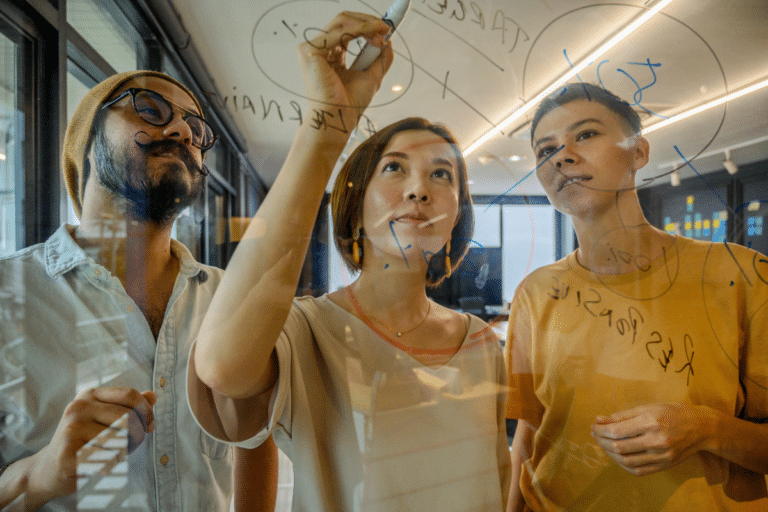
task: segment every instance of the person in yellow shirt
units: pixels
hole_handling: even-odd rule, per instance
[[[752,250],[731,244],[702,242],[671,235],[650,225],[642,212],[635,186],[635,174],[649,161],[649,142],[640,135],[640,120],[629,104],[602,88],[589,84],[570,84],[541,102],[532,122],[532,146],[537,159],[537,176],[555,209],[572,217],[579,248],[562,260],[532,272],[518,287],[511,309],[506,351],[510,385],[506,416],[519,420],[512,447],[513,479],[508,510],[555,511],[768,511],[765,475],[768,471],[768,374],[768,259]]]

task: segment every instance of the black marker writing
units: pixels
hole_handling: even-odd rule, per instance
[[[235,112],[249,112],[260,117],[262,121],[270,119],[281,122],[294,121],[301,125],[304,121],[304,113],[300,104],[294,100],[290,100],[287,105],[281,105],[277,100],[265,98],[263,95],[259,95],[259,109],[248,94],[233,94],[222,99],[225,106]],[[343,120],[334,113],[329,111],[312,109],[309,118],[316,130],[327,128],[349,133],[349,129]],[[369,137],[375,133],[376,129],[371,119],[363,114],[358,121],[358,127]],[[238,87],[233,87],[235,93]]]
[[[656,359],[665,371],[666,370],[673,355],[674,351],[671,338],[668,338],[669,348],[669,352],[662,349],[661,353],[662,357],[655,356],[651,351],[651,345],[660,345],[663,341],[663,337],[657,330],[651,333],[652,339],[646,343],[646,351],[651,359]]]
[[[349,130],[346,126],[342,114],[341,109],[338,109],[338,121],[334,121],[335,115],[329,111],[313,109],[314,116],[311,120],[311,126],[318,130],[326,128],[327,129],[332,129],[344,133],[349,133]]]
[[[694,353],[693,348],[693,342],[690,336],[687,333],[684,338],[684,347],[686,360],[687,362],[675,373],[680,373],[687,369],[688,371],[686,375],[686,384],[689,385],[690,376],[694,375],[693,366],[692,367]],[[690,346],[690,353],[689,350],[689,344]]]
[[[644,272],[649,270],[651,267],[651,259],[644,255],[634,255],[626,251],[615,249],[609,245],[608,247],[613,259],[608,258],[608,261],[618,262],[620,261],[626,264],[633,263],[636,268]]]
[[[636,343],[637,334],[638,318],[641,323],[644,323],[644,319],[641,313],[634,307],[630,306],[628,309],[628,318],[619,318],[616,323],[617,332],[622,336],[628,332],[632,332],[632,344]]]

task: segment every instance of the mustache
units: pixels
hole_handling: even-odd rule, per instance
[[[196,162],[189,149],[182,143],[172,139],[152,140],[146,132],[140,131],[134,136],[134,141],[139,148],[143,151],[145,155],[154,154],[158,154],[166,152],[171,152],[180,158],[190,171],[195,171],[204,176],[208,176],[209,171],[204,164],[199,166]]]

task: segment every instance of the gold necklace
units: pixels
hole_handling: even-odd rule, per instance
[[[428,310],[425,316],[417,325],[410,329],[406,331],[397,331],[391,328],[379,319],[374,318],[376,321],[385,327],[391,332],[396,334],[398,338],[399,337],[415,330],[419,327],[425,322],[429,315],[431,311],[431,302],[432,301],[428,300]],[[353,295],[350,287],[348,286],[347,288],[349,296],[356,308],[363,318],[365,320],[369,320],[366,323],[370,324],[370,321],[360,305]]]

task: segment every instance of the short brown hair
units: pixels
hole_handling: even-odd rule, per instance
[[[354,262],[352,255],[352,236],[362,216],[362,206],[365,192],[386,147],[396,134],[406,131],[429,131],[441,137],[452,147],[458,163],[459,179],[459,218],[451,233],[451,246],[450,255],[452,271],[458,267],[469,247],[474,227],[474,217],[471,197],[468,190],[466,166],[463,156],[453,135],[445,126],[432,123],[420,117],[410,117],[394,123],[377,132],[357,147],[344,164],[335,182],[331,197],[332,215],[335,243],[347,266],[352,272],[362,270],[362,261],[358,264]],[[433,287],[439,285],[446,276],[444,247],[430,259],[427,274],[427,285]]]

